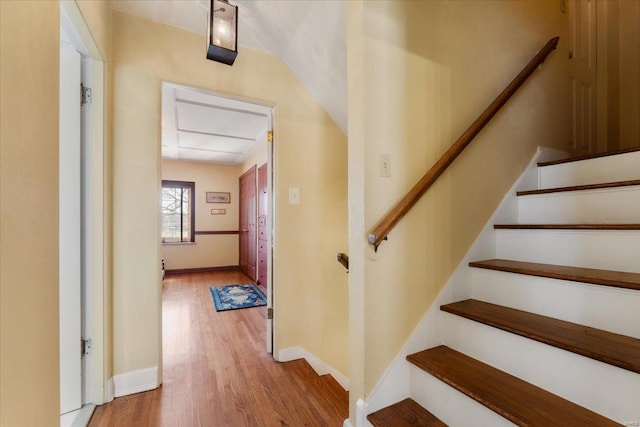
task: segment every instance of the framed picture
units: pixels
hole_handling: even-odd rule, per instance
[[[228,192],[206,192],[206,202],[209,203],[230,203],[230,193]]]

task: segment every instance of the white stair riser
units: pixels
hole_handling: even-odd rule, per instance
[[[640,231],[544,230],[520,230],[496,230],[496,258],[561,265],[632,272],[640,272]]]
[[[467,396],[415,366],[411,364],[411,384],[410,393],[413,399],[440,419],[446,424],[450,426],[470,427],[475,426],[510,427],[516,425]]]
[[[640,394],[640,375],[563,350],[457,316],[442,312],[442,328],[445,344],[452,348],[537,386],[620,423],[633,420],[640,420],[640,406],[637,401]]]
[[[582,283],[545,278],[474,268],[472,275],[471,298],[558,319],[638,338],[640,337],[640,291],[607,287]]]
[[[532,223],[559,224],[564,223],[596,223],[600,224],[611,223],[640,223],[640,185],[609,189],[591,190],[523,196],[518,197],[519,217],[519,223]]]
[[[607,156],[599,158],[542,167],[539,168],[539,188],[547,188],[613,182],[640,179],[640,151],[619,155]]]

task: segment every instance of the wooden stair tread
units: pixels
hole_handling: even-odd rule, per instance
[[[495,224],[493,229],[535,229],[558,230],[640,230],[640,224],[634,223],[636,224]]]
[[[367,419],[376,427],[409,427],[413,426],[428,427],[446,427],[447,425],[413,400],[408,398],[368,415]]]
[[[583,185],[560,187],[522,191],[518,191],[516,196],[522,196],[546,194],[561,192],[568,192],[588,190],[601,189],[613,188],[640,185],[640,180],[629,180],[627,181],[621,181],[605,183]]]
[[[617,423],[591,411],[513,376],[463,354],[444,346],[440,346],[407,356],[407,360],[423,370],[470,397],[517,425],[550,426],[586,425],[591,426],[620,426]]]
[[[604,157],[615,155],[628,153],[638,151],[640,151],[640,147],[632,147],[634,148],[629,148],[610,152],[594,154],[590,154],[572,157],[552,161],[542,162],[538,162],[537,166],[541,167],[554,165],[573,162],[578,161]]]
[[[514,273],[549,278],[574,281],[599,285],[623,288],[636,290],[640,290],[640,273],[635,273],[625,272],[557,265],[527,262],[499,259],[493,259],[489,260],[479,261],[468,263],[472,267],[481,268]]]
[[[472,299],[441,306],[441,310],[482,323],[531,339],[615,366],[635,372],[640,374],[640,339],[635,338],[552,318]]]

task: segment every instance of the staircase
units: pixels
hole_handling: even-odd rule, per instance
[[[620,152],[538,164],[538,189],[517,192],[518,219],[516,224],[494,224],[496,259],[473,261],[466,269],[464,291],[456,292],[470,297],[439,306],[440,345],[409,355],[406,359],[411,364],[410,397],[367,416],[373,426],[502,426],[513,425],[548,426],[579,426],[640,425],[640,148]]]

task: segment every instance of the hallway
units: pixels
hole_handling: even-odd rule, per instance
[[[265,321],[266,309],[262,307],[216,313],[207,287],[214,285],[249,282],[247,277],[236,271],[224,272],[168,275],[163,282],[163,342],[164,384],[156,390],[118,398],[112,402],[97,408],[89,426],[321,426],[340,426],[348,416],[348,394],[329,376],[318,377],[304,360],[276,363],[265,350]]]

